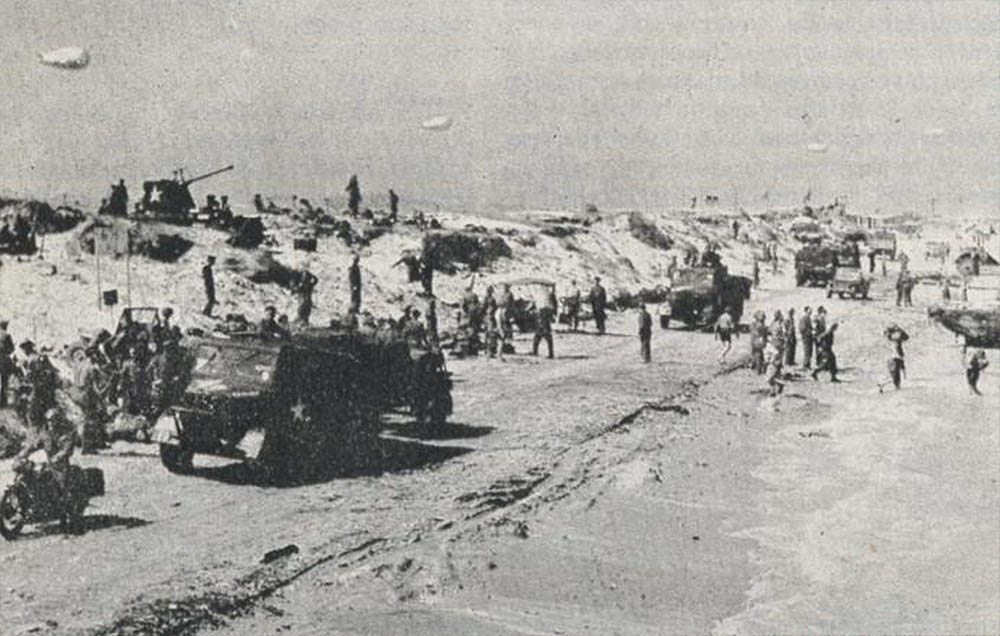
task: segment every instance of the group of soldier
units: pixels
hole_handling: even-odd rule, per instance
[[[812,379],[817,380],[820,373],[828,372],[832,382],[839,382],[837,360],[834,349],[835,335],[839,323],[829,321],[826,309],[822,305],[813,313],[812,308],[806,305],[800,318],[796,321],[795,308],[790,308],[786,315],[777,309],[769,325],[765,311],[759,310],[755,312],[749,328],[751,356],[751,369],[760,375],[766,374],[772,395],[776,396],[783,391],[786,377],[786,369],[796,366],[798,342],[802,342],[801,369],[811,372]],[[720,359],[729,351],[729,337],[733,330],[731,317],[724,313],[716,327],[716,334],[724,344]],[[812,362],[815,354],[815,368]]]

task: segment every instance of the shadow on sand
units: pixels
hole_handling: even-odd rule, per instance
[[[151,523],[141,518],[102,514],[84,514],[81,521],[80,535],[95,531],[117,528],[131,529],[147,525]],[[31,526],[32,531],[23,533],[16,541],[37,539],[49,536],[65,534],[59,522],[50,522]]]
[[[485,426],[474,426],[462,423],[448,422],[440,426],[422,425],[412,421],[389,427],[388,431],[394,435],[421,440],[435,440],[468,439],[482,437],[493,431],[495,427]]]
[[[285,457],[285,470],[277,469],[252,461],[243,461],[215,467],[195,467],[190,474],[196,477],[205,478],[233,485],[249,485],[265,487],[290,487],[327,482],[336,479],[376,476],[388,473],[428,467],[470,452],[472,448],[430,445],[415,441],[386,438],[378,438],[370,449],[360,450],[346,449],[336,457],[325,457],[317,461],[301,457]]]

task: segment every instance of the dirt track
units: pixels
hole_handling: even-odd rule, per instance
[[[1000,630],[1000,559],[997,542],[1000,483],[996,369],[987,371],[984,399],[965,394],[952,337],[927,325],[920,308],[901,313],[882,302],[825,301],[817,290],[762,293],[756,304],[773,308],[825,303],[842,322],[839,355],[847,369],[844,385],[795,381],[777,405],[757,391],[764,383],[744,370],[721,374],[711,336],[675,330],[654,333],[654,365],[639,365],[632,315],[617,318],[611,336],[559,335],[555,362],[516,355],[506,362],[456,361],[455,423],[435,439],[424,439],[406,420],[389,424],[380,459],[368,468],[315,485],[269,489],[241,482],[243,470],[226,462],[203,462],[197,475],[179,478],[164,471],[150,446],[128,446],[80,463],[104,468],[109,492],[88,511],[86,535],[70,538],[40,532],[0,547],[0,615],[13,634],[34,627],[55,632],[136,630],[180,633],[218,626],[227,633],[647,634],[660,633],[860,632],[995,633]],[[900,394],[880,395],[871,376],[885,374],[879,330],[896,319],[911,333],[910,376]],[[300,552],[263,567],[258,563],[266,551],[294,544]]]

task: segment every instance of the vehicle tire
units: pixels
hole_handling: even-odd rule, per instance
[[[863,300],[867,300],[869,297],[869,293],[867,289],[863,291],[862,290],[861,297]]]
[[[446,424],[447,418],[451,414],[453,405],[450,393],[445,392],[436,396],[431,402],[428,408],[428,413],[430,424],[435,427],[440,427]]]
[[[159,450],[161,461],[165,468],[172,473],[179,474],[186,474],[191,472],[193,468],[192,461],[194,452],[186,449],[181,446],[177,446],[170,444],[159,444]]]
[[[27,504],[29,499],[26,489],[21,484],[14,484],[5,490],[0,500],[0,534],[7,540],[14,540],[20,533],[26,521],[28,514]]]
[[[843,292],[838,292],[838,296],[840,299],[844,299],[845,297],[845,293]]]

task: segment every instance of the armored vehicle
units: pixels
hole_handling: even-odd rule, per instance
[[[660,310],[661,326],[668,327],[671,320],[678,320],[692,327],[711,327],[723,312],[728,309],[737,324],[742,316],[745,301],[751,297],[752,279],[742,276],[730,275],[726,267],[721,265],[717,267],[696,267],[676,272],[673,286],[667,295],[667,299]]]
[[[836,267],[834,273],[833,277],[827,288],[827,297],[830,298],[836,293],[841,299],[846,297],[867,299],[870,287],[871,280],[865,276],[861,268],[855,267]]]
[[[286,339],[265,339],[257,335],[240,338],[196,338],[184,343],[192,363],[187,386],[179,400],[158,419],[151,437],[160,444],[161,461],[172,472],[188,472],[195,452],[246,459],[238,446],[250,430],[256,429],[264,432],[264,443],[255,461],[275,477],[304,476],[327,465],[356,461],[371,449],[380,429],[379,414],[396,407],[407,407],[420,422],[443,423],[451,411],[451,381],[440,352],[411,347],[406,341],[378,333],[369,335],[331,329],[310,329]]]
[[[193,222],[197,207],[188,188],[191,184],[234,169],[233,164],[189,179],[162,179],[143,182],[143,195],[137,207],[139,214],[163,221],[181,224],[189,224]]]
[[[966,346],[983,348],[1000,349],[1000,306],[994,306],[990,308],[950,307],[933,306],[928,309],[929,317],[939,323],[950,331],[964,337]]]

